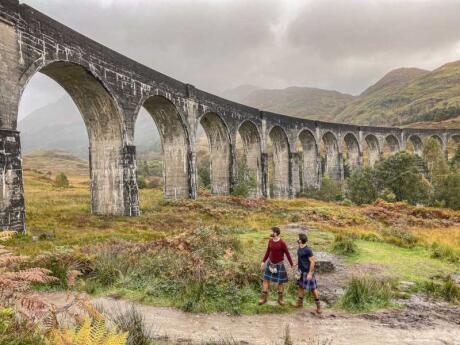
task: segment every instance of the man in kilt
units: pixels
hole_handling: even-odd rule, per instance
[[[260,305],[265,304],[267,300],[270,283],[271,282],[278,284],[278,305],[284,305],[284,284],[288,282],[287,272],[284,263],[285,254],[292,268],[293,266],[293,262],[286,244],[280,237],[280,228],[276,227],[273,227],[271,237],[268,244],[267,250],[261,264],[261,269],[263,272],[263,289],[259,303]]]
[[[297,254],[298,258],[297,262],[298,274],[298,298],[295,306],[299,308],[303,307],[303,302],[305,294],[305,291],[312,292],[315,299],[316,309],[316,314],[321,314],[321,308],[315,272],[315,264],[314,257],[312,249],[307,246],[308,239],[306,234],[301,233],[303,234],[299,234],[298,247]]]

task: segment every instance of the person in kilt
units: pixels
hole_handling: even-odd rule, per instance
[[[276,227],[272,227],[272,232],[265,255],[262,261],[261,268],[263,272],[263,288],[260,300],[259,301],[259,305],[263,305],[267,302],[269,287],[271,282],[278,284],[278,305],[284,305],[284,284],[288,282],[287,272],[284,263],[284,257],[286,256],[292,268],[293,266],[293,262],[286,244],[280,237],[280,228]]]
[[[299,234],[298,247],[297,254],[298,258],[297,262],[298,276],[297,284],[298,282],[298,298],[295,306],[299,308],[303,307],[303,303],[306,290],[307,291],[312,293],[315,299],[316,309],[316,314],[321,314],[321,308],[315,272],[315,262],[313,252],[311,248],[309,248],[307,244],[308,240],[307,235],[302,233],[303,234]]]

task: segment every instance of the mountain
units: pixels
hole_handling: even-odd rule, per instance
[[[18,129],[21,133],[22,150],[24,154],[37,150],[59,150],[66,151],[85,159],[88,159],[88,138],[84,122],[77,108],[69,96],[64,96],[55,102],[38,109],[27,116],[18,123]],[[138,156],[144,157],[148,154],[161,152],[160,141],[158,132],[152,119],[146,111],[142,109],[136,122],[135,133],[135,141],[137,148]]]
[[[384,125],[405,125],[418,122],[429,122],[431,126],[438,126],[434,122],[444,121],[439,126],[452,126],[456,121],[446,121],[460,116],[460,61],[455,61],[444,65],[430,72],[419,70],[405,71],[397,70],[389,73],[372,87],[368,89],[357,99],[352,102],[341,112],[337,115],[336,120],[340,122],[361,124]],[[398,74],[403,77],[395,78]]]
[[[252,92],[260,89],[259,87],[252,85],[241,85],[235,88],[226,90],[222,92],[221,96],[226,99],[236,102],[239,102],[247,96]]]
[[[344,109],[346,105],[356,98],[351,95],[333,91],[307,87],[290,87],[283,89],[260,89],[252,90],[237,100],[241,103],[267,111],[304,118],[315,119],[327,121],[334,121],[334,115]]]
[[[88,161],[78,157],[68,152],[60,150],[46,151],[48,150],[37,150],[23,155],[23,167],[27,170],[36,170],[44,173],[48,173],[51,178],[62,172],[69,176],[89,176],[89,170]]]
[[[401,85],[430,73],[430,71],[416,68],[399,68],[389,72],[385,75],[377,82],[371,86],[361,93],[361,96],[367,96],[375,92],[387,87],[395,87]]]

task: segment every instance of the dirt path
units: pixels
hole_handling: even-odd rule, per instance
[[[136,304],[137,309],[145,316],[146,323],[156,337],[161,338],[166,336],[169,340],[185,343],[189,341],[200,343],[204,340],[211,340],[232,339],[242,344],[279,344],[282,339],[285,328],[289,326],[292,339],[297,344],[307,344],[322,345],[325,340],[332,340],[332,345],[385,344],[411,344],[424,345],[449,344],[456,345],[460,344],[460,325],[443,320],[434,320],[430,326],[414,327],[407,329],[386,326],[380,321],[367,318],[354,316],[328,311],[320,318],[311,314],[307,308],[294,314],[271,314],[235,317],[222,314],[213,314],[209,315],[185,313],[172,308],[162,308]],[[122,310],[130,306],[130,302],[103,297],[92,300],[96,304],[102,305],[106,311],[117,310]],[[66,293],[53,293],[44,295],[45,300],[58,306],[66,305]],[[308,339],[315,340],[309,343]]]

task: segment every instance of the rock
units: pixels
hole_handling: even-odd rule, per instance
[[[51,240],[55,238],[55,235],[53,233],[47,232],[45,232],[43,233],[38,236],[39,241],[40,240]]]
[[[401,281],[399,284],[398,289],[401,291],[407,291],[409,290],[417,284],[415,282],[407,281]]]
[[[455,283],[460,285],[460,274],[458,273],[454,273],[456,274],[452,274],[451,277],[452,279]]]
[[[314,254],[315,258],[315,271],[319,273],[327,273],[334,272],[335,270],[336,264],[335,266],[336,259],[334,255],[324,252],[317,252]]]

